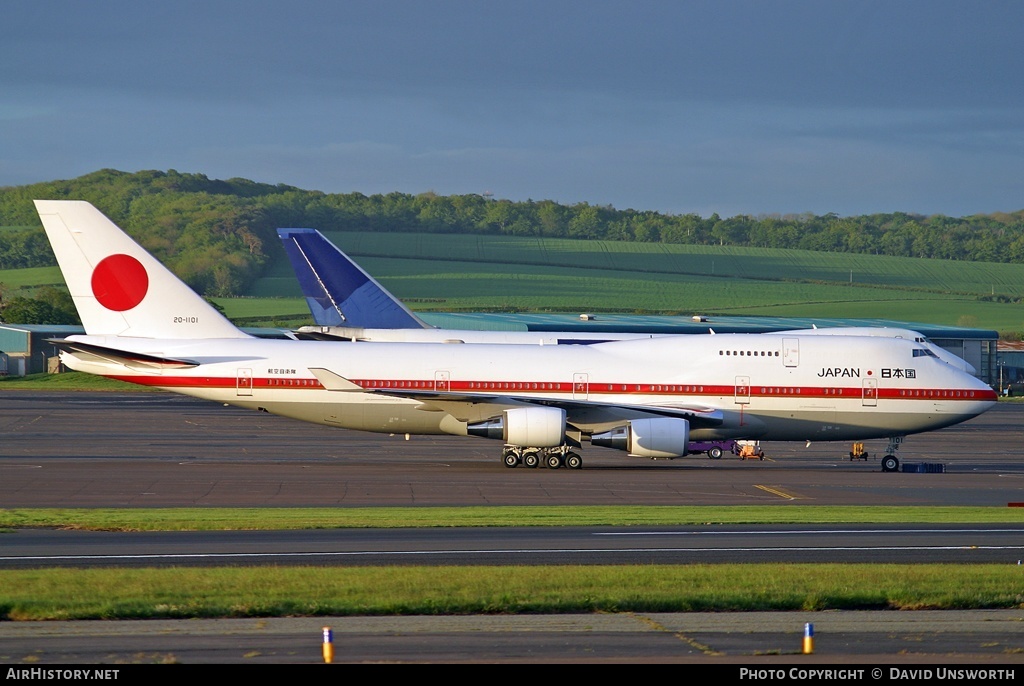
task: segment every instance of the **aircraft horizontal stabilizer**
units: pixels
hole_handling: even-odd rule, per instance
[[[48,339],[47,342],[55,345],[65,352],[85,361],[97,361],[118,364],[131,368],[172,369],[187,369],[199,366],[198,362],[187,360],[144,354],[81,342],[61,339]]]

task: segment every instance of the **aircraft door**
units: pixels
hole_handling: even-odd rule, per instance
[[[589,393],[589,375],[586,373],[574,373],[573,378],[573,400],[587,400]]]
[[[450,372],[438,370],[439,371],[435,371],[434,390],[438,392],[449,392],[450,388]]]
[[[877,379],[864,379],[862,387],[862,406],[871,407],[877,406],[878,389],[877,386]]]
[[[245,396],[252,396],[253,392],[253,387],[252,370],[247,368],[238,368],[236,376],[236,395],[240,397]]]
[[[783,349],[783,358],[785,367],[797,367],[799,364],[799,339],[791,338],[784,338]]]
[[[750,387],[750,381],[749,376],[737,376],[735,379],[735,404],[749,404],[751,396]]]

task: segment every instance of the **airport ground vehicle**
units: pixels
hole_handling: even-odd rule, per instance
[[[757,459],[763,461],[766,457],[760,446],[758,441],[737,441],[737,453],[741,459],[745,460],[750,459]]]
[[[720,459],[725,452],[735,453],[736,449],[736,441],[732,440],[724,441],[694,441],[690,443],[689,448],[690,454],[697,454],[704,453],[711,459]]]
[[[849,452],[850,461],[858,460],[867,460],[869,456],[865,450],[863,442],[857,442],[852,444],[850,454]]]

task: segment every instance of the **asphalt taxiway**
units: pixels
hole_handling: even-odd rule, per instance
[[[943,464],[942,473],[882,472],[878,461],[886,441],[866,442],[869,459],[850,461],[848,444],[764,444],[766,461],[696,456],[669,461],[639,460],[609,449],[585,448],[583,470],[506,468],[500,463],[500,445],[484,439],[374,435],[327,428],[160,393],[53,393],[0,391],[0,507],[253,507],[489,505],[753,505],[973,505],[1006,508],[1012,523],[1024,499],[1024,405],[1005,403],[963,425],[908,438],[900,454],[902,462]],[[518,617],[298,618],[164,622],[0,622],[0,664],[191,663],[316,663],[321,661],[320,630],[332,625],[338,663],[419,662],[699,662],[728,664],[803,663],[963,663],[996,665],[1024,663],[1024,609],[974,612],[647,614]],[[1019,557],[1024,538],[1013,525],[995,533],[1008,565]],[[817,630],[815,654],[801,654],[801,639],[807,622]],[[973,533],[962,531],[929,534],[969,546]],[[16,550],[18,533],[0,535],[0,555]],[[72,551],[74,545],[42,541],[50,554]],[[817,533],[834,548],[845,536],[826,530]],[[865,545],[891,534],[859,531]],[[906,549],[898,559],[919,560]],[[112,540],[115,555],[127,543]],[[62,532],[37,532],[41,539]],[[546,564],[544,556],[527,564]]]
[[[500,461],[501,442],[481,438],[393,436],[341,430],[162,393],[0,393],[0,507],[253,507],[491,505],[750,505],[754,504],[1007,506],[1024,500],[1024,404],[1004,403],[965,424],[907,438],[899,454],[904,463],[944,464],[944,473],[882,472],[879,461],[887,441],[865,441],[868,460],[849,460],[849,443],[763,443],[766,460],[743,460],[729,454],[716,461],[700,455],[672,460],[633,459],[614,449],[586,447],[583,470],[507,468]]]
[[[1013,681],[1024,673],[1024,610],[989,610],[985,611],[682,613],[639,613],[543,615],[275,618],[164,621],[0,622],[0,665],[81,664],[130,665],[170,663],[183,664],[323,664],[323,628],[332,631],[333,664],[456,663],[525,664],[541,663],[668,664],[699,663],[727,668],[723,675],[735,677],[742,665],[807,666],[821,665],[860,665],[865,667],[860,678],[845,677],[844,681],[889,681],[888,665],[961,665],[1009,669],[1012,678],[987,678],[991,681]],[[811,652],[803,652],[809,624],[812,636]]]

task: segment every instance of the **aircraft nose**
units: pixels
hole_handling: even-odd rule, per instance
[[[971,375],[963,375],[970,382],[965,386],[968,390],[969,396],[972,399],[971,406],[976,409],[975,415],[979,414],[991,408],[998,401],[998,394],[986,383],[980,379]]]

